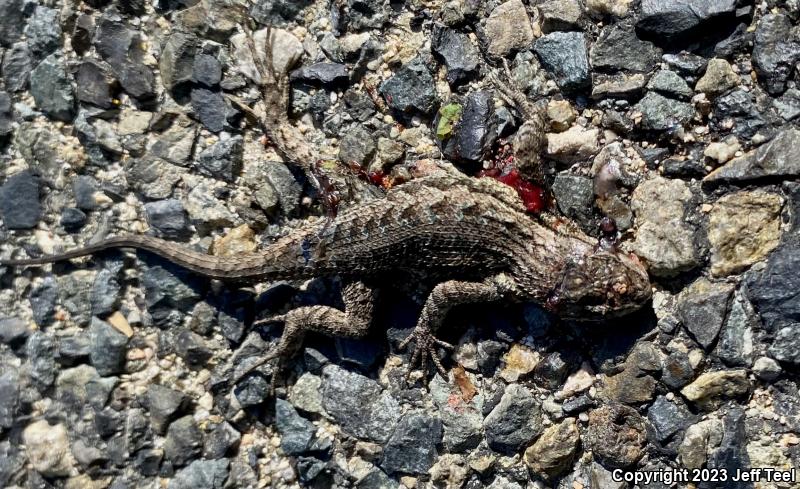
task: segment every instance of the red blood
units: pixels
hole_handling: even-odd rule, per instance
[[[545,199],[544,190],[540,187],[525,181],[521,181],[516,189],[526,208],[529,212],[536,213],[540,213],[545,208]]]
[[[369,181],[375,185],[382,186],[385,176],[382,170],[375,170],[377,171],[372,171],[368,173],[367,178],[368,176]]]

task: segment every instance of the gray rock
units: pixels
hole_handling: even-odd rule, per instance
[[[450,85],[457,86],[469,81],[477,74],[480,61],[480,57],[477,49],[472,43],[467,35],[452,29],[438,25],[434,26],[431,50],[442,59],[447,69],[446,79]]]
[[[142,273],[141,281],[144,288],[146,305],[156,325],[167,326],[180,319],[180,313],[189,311],[202,298],[201,293],[204,289],[205,283],[183,269],[170,265],[165,264],[161,266],[157,265],[147,267]]]
[[[55,52],[46,58],[34,68],[30,75],[30,90],[37,107],[47,115],[57,120],[68,122],[72,120],[75,114],[75,100],[72,85],[66,71],[63,59]]]
[[[634,109],[642,114],[641,127],[646,130],[659,131],[668,131],[675,130],[689,122],[695,114],[694,109],[691,104],[670,99],[654,92],[649,92],[644,98],[635,105]]]
[[[155,98],[157,94],[155,90],[155,76],[152,69],[137,60],[126,60],[122,66],[117,70],[117,74],[121,88],[130,96],[142,103],[149,103]]]
[[[308,452],[314,442],[316,429],[312,422],[300,416],[291,404],[282,399],[276,399],[275,404],[275,425],[281,436],[281,448],[286,455],[294,456]]]
[[[554,32],[538,39],[534,44],[534,50],[539,57],[543,66],[554,79],[560,88],[566,92],[574,92],[583,90],[591,87],[591,78],[585,34],[577,32]]]
[[[31,229],[37,225],[41,217],[41,207],[39,201],[39,179],[27,170],[9,176],[0,188],[0,215],[6,228],[11,229]]]
[[[773,100],[772,105],[780,116],[787,121],[791,121],[800,116],[800,90],[793,88],[786,91],[783,95]]]
[[[633,408],[617,404],[607,404],[590,412],[586,434],[583,438],[587,448],[592,450],[595,459],[608,468],[622,468],[632,466],[641,458],[646,442],[646,424],[644,418]]]
[[[667,64],[670,69],[677,72],[683,76],[700,76],[706,69],[708,61],[707,59],[698,55],[685,51],[677,53],[664,54],[662,58]]]
[[[11,48],[6,51],[2,61],[2,75],[5,82],[5,89],[14,92],[18,92],[23,90],[27,87],[33,63],[30,58],[30,54],[26,43],[22,42],[18,42],[13,44]]]
[[[104,68],[98,62],[91,60],[81,62],[75,75],[77,91],[77,96],[79,101],[91,104],[104,109],[110,109],[115,107],[113,101],[115,97],[112,88],[113,80]]]
[[[203,445],[203,439],[202,434],[191,415],[187,415],[176,420],[169,425],[163,447],[166,460],[171,462],[178,467],[187,465],[192,460],[200,456]]]
[[[696,33],[698,29],[721,16],[734,13],[736,8],[736,0],[642,0],[642,10],[637,22],[637,28],[654,37],[662,39],[666,42],[686,40],[690,36]]]
[[[679,389],[690,383],[694,376],[694,372],[691,366],[688,356],[685,352],[676,351],[670,354],[665,360],[663,368],[662,381],[664,384],[673,389]]]
[[[492,449],[504,452],[516,452],[525,447],[539,435],[543,429],[540,404],[530,390],[518,384],[512,384],[505,391],[499,403],[484,420],[484,424],[487,442]]]
[[[150,149],[150,153],[154,156],[174,164],[181,166],[187,166],[190,162],[198,130],[196,125],[186,118],[179,118],[171,127],[160,136]]]
[[[166,89],[174,93],[183,91],[192,80],[194,71],[194,60],[199,40],[195,36],[179,31],[173,31],[167,40],[159,60],[159,67],[163,84]]]
[[[800,239],[794,237],[788,239],[772,252],[764,269],[759,271],[751,271],[745,277],[745,282],[747,286],[747,295],[759,313],[768,331],[775,332],[800,321],[800,296],[797,292],[800,288],[800,276],[796,273],[800,266]]]
[[[187,214],[180,200],[174,199],[167,199],[154,202],[149,202],[144,205],[147,222],[156,231],[158,236],[171,240],[178,239],[186,239],[191,233]]]
[[[706,350],[715,342],[727,315],[734,287],[735,286],[723,283],[713,283],[704,278],[700,278],[682,292],[679,297],[677,307],[679,316],[692,337]]]
[[[54,383],[57,370],[57,366],[55,362],[56,346],[52,336],[37,330],[28,339],[25,346],[25,353],[28,359],[28,363],[26,367],[26,371],[36,388],[41,392],[45,391]]]
[[[342,136],[339,149],[339,160],[348,165],[354,163],[363,168],[367,168],[374,157],[377,147],[376,141],[371,131],[360,125],[356,125]]]
[[[186,467],[177,472],[173,478],[169,481],[168,489],[223,489],[229,476],[229,469],[230,461],[226,459],[218,460],[196,460]]]
[[[592,210],[595,198],[593,184],[593,179],[586,177],[563,172],[556,175],[555,179],[552,186],[552,190],[560,211],[565,215],[581,224],[585,230],[591,226],[593,219],[593,214]]]
[[[198,83],[208,88],[213,88],[220,84],[222,77],[222,66],[216,57],[206,54],[199,54],[194,58],[193,71],[193,80]]]
[[[381,0],[347,0],[347,4],[349,11],[347,20],[348,28],[358,31],[365,29],[377,29],[381,27],[387,19],[389,13]]]
[[[655,401],[648,409],[647,414],[647,418],[655,432],[656,439],[663,444],[679,432],[684,430],[694,422],[694,418],[684,404],[678,400],[672,401],[667,400],[664,396],[659,396]]]
[[[466,98],[460,118],[455,125],[449,137],[442,142],[437,140],[442,146],[442,151],[448,159],[464,162],[480,162],[486,157],[497,139],[497,125],[494,108],[494,100],[491,92],[485,91],[471,92]],[[434,122],[438,125],[439,118]]]
[[[625,24],[612,24],[603,28],[597,40],[591,48],[591,63],[594,70],[649,72],[653,70],[658,62],[661,55],[661,50],[648,41],[639,40],[633,27]]]
[[[106,376],[120,374],[125,372],[125,364],[127,349],[128,337],[114,328],[108,323],[97,318],[92,318],[89,334],[91,341],[90,359],[92,364],[101,376]]]
[[[118,310],[122,288],[118,280],[119,266],[115,269],[107,268],[102,268],[96,275],[93,283],[90,301],[92,314],[101,317],[106,317]]]
[[[800,323],[795,323],[777,331],[773,342],[769,349],[769,354],[778,361],[794,365],[800,365]]]
[[[755,70],[762,81],[766,90],[772,95],[779,95],[785,91],[787,81],[793,76],[796,62],[800,59],[800,40],[794,31],[792,22],[788,16],[774,13],[765,14],[758,24],[755,35],[752,58]]]
[[[208,459],[221,459],[228,455],[230,451],[239,445],[242,437],[240,433],[227,421],[223,421],[215,426],[207,435],[205,441],[203,456]]]
[[[394,431],[396,425],[400,417],[400,408],[398,403],[373,380],[358,374],[344,370],[335,365],[328,365],[323,370],[323,407],[343,429],[346,433],[359,438],[370,440],[380,443],[385,443]]]
[[[3,144],[6,138],[13,130],[13,123],[14,117],[11,99],[7,93],[0,91],[0,144]]]
[[[300,200],[302,192],[302,188],[286,165],[281,162],[266,162],[259,167],[263,170],[263,178],[269,185],[262,185],[255,191],[255,198],[259,205],[266,211],[270,212],[279,207],[283,215],[288,217],[296,215],[299,210]]]
[[[213,355],[204,338],[191,331],[184,330],[179,333],[175,339],[175,351],[184,361],[189,368],[195,369],[199,369],[203,367]]]
[[[172,389],[168,387],[157,384],[152,384],[147,387],[145,403],[150,414],[150,421],[155,431],[160,434],[164,434],[168,426],[189,404],[189,398],[181,392]]]
[[[184,204],[192,222],[201,235],[209,234],[213,229],[232,226],[238,222],[237,216],[230,210],[225,199],[226,195],[216,190],[215,186],[209,182],[201,182],[194,187],[185,198]]]
[[[715,100],[715,115],[719,125],[726,131],[730,130],[731,133],[743,141],[751,138],[763,127],[768,124],[761,112],[752,93],[741,89],[736,89],[720,97]],[[733,124],[733,128],[729,129],[731,124]]]
[[[528,14],[524,5],[521,0],[511,0],[497,5],[492,11],[486,21],[483,37],[487,44],[487,52],[493,57],[505,57],[514,52],[529,48],[534,39],[534,34]]]
[[[754,349],[753,338],[753,330],[762,327],[751,305],[747,299],[737,292],[731,302],[730,310],[721,333],[715,353],[720,357],[727,366],[751,367],[753,360]]]
[[[561,31],[580,30],[581,26],[582,16],[584,7],[579,0],[548,0],[538,5],[538,7],[541,17],[541,26],[542,32],[546,34],[556,31]]]
[[[7,344],[15,343],[27,337],[30,333],[29,329],[24,321],[18,317],[13,316],[11,317],[4,317],[0,318],[0,342]]]
[[[25,2],[22,0],[0,0],[0,12],[4,13],[0,18],[0,45],[8,46],[19,40],[20,37],[26,24],[25,19]]]
[[[660,70],[651,78],[647,85],[648,89],[662,94],[668,97],[682,99],[689,99],[694,93],[684,79],[674,72],[667,70]]]
[[[416,58],[410,62],[402,66],[395,74],[380,85],[380,92],[391,109],[411,115],[417,113],[427,116],[431,115],[439,102],[435,87],[435,83],[431,74],[420,58]]]
[[[35,59],[40,60],[57,50],[61,45],[61,26],[58,10],[41,5],[37,5],[27,23],[24,30],[26,36],[29,49]]]
[[[430,393],[438,408],[443,427],[443,443],[449,453],[461,453],[476,448],[482,440],[483,422],[483,416],[481,410],[481,398],[477,396],[468,402],[457,392],[453,392],[451,385],[439,377],[435,377],[430,384]]]
[[[118,73],[128,58],[129,53],[138,41],[138,35],[134,30],[130,29],[118,14],[112,10],[107,10],[98,20],[97,27],[93,41],[97,52],[103,60],[110,64],[114,71]]]
[[[78,208],[85,211],[90,211],[95,210],[98,206],[96,195],[98,192],[98,187],[97,182],[93,177],[85,175],[79,175],[73,180],[72,185],[73,194]]]
[[[313,85],[331,86],[345,84],[349,81],[349,74],[346,65],[340,63],[320,62],[294,70],[290,75],[290,80],[295,81],[304,82]]]
[[[731,182],[747,182],[769,177],[782,178],[788,178],[800,175],[800,130],[789,128],[782,131],[767,143],[741,157],[736,158],[714,171],[704,178],[704,183],[713,185]]]
[[[186,172],[183,168],[153,157],[132,159],[127,169],[127,175],[129,184],[143,197],[147,199],[165,199],[171,196],[173,188],[180,179],[182,174]]]
[[[397,424],[396,428],[384,447],[384,454],[381,466],[388,474],[397,473],[426,474],[435,461],[437,456],[436,446],[441,442],[442,432],[442,426],[440,420],[422,412],[409,412],[404,415]]]
[[[759,379],[766,382],[771,382],[778,378],[783,371],[779,363],[773,359],[768,357],[758,357],[753,364],[753,372],[756,376]]]
[[[95,27],[94,20],[91,14],[84,13],[77,16],[75,20],[73,29],[70,35],[71,45],[72,49],[80,56],[82,56],[92,47],[92,41],[95,31]]]
[[[11,367],[4,367],[2,373],[0,373],[0,428],[6,429],[11,428],[14,424],[14,419],[17,412],[21,384],[18,369]]]
[[[227,107],[225,99],[220,92],[216,92],[203,88],[194,88],[191,92],[191,98],[192,108],[197,117],[204,126],[211,132],[219,132],[223,130],[225,126],[227,115]]]
[[[32,311],[34,322],[39,326],[46,326],[52,322],[55,311],[55,306],[58,299],[58,287],[56,281],[52,275],[48,275],[44,277],[43,281],[33,286],[29,296],[29,300]]]

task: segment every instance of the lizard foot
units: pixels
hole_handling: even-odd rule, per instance
[[[442,363],[436,351],[436,347],[442,347],[451,351],[455,349],[453,345],[435,338],[428,328],[418,327],[398,346],[401,350],[405,349],[412,339],[415,341],[415,348],[409,363],[406,377],[409,377],[413,368],[416,364],[420,364],[422,372],[426,375],[428,367],[428,357],[432,360],[438,372],[443,378],[447,379],[447,372]]]

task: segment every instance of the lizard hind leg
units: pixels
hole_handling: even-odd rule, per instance
[[[305,306],[294,309],[283,315],[270,320],[270,322],[283,321],[284,329],[276,348],[263,357],[256,363],[237,376],[235,384],[261,366],[274,361],[275,367],[271,382],[273,393],[277,379],[285,368],[288,361],[301,349],[306,332],[317,332],[332,336],[340,336],[354,338],[366,336],[372,323],[377,295],[377,290],[360,281],[350,281],[342,284],[342,296],[345,307],[345,312],[327,305]]]
[[[434,336],[435,332],[442,323],[450,309],[459,304],[495,301],[505,296],[506,288],[499,279],[495,277],[484,282],[472,282],[453,280],[440,283],[432,291],[427,298],[414,331],[399,345],[400,349],[405,349],[412,340],[416,343],[409,365],[408,374],[412,368],[419,363],[424,374],[427,374],[427,363],[429,356],[441,376],[446,379],[447,373],[438,356],[436,350],[437,346],[453,350],[453,346],[438,339]]]

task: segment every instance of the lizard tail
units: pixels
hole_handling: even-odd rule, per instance
[[[131,248],[144,250],[166,259],[173,263],[196,273],[213,278],[223,279],[244,278],[250,268],[244,269],[242,257],[219,257],[191,250],[185,247],[165,240],[144,235],[126,235],[110,238],[102,242],[54,255],[46,255],[41,257],[28,259],[0,259],[0,266],[20,267],[40,265],[62,261],[84,256],[108,249]],[[256,270],[252,270],[253,275],[257,275]]]

